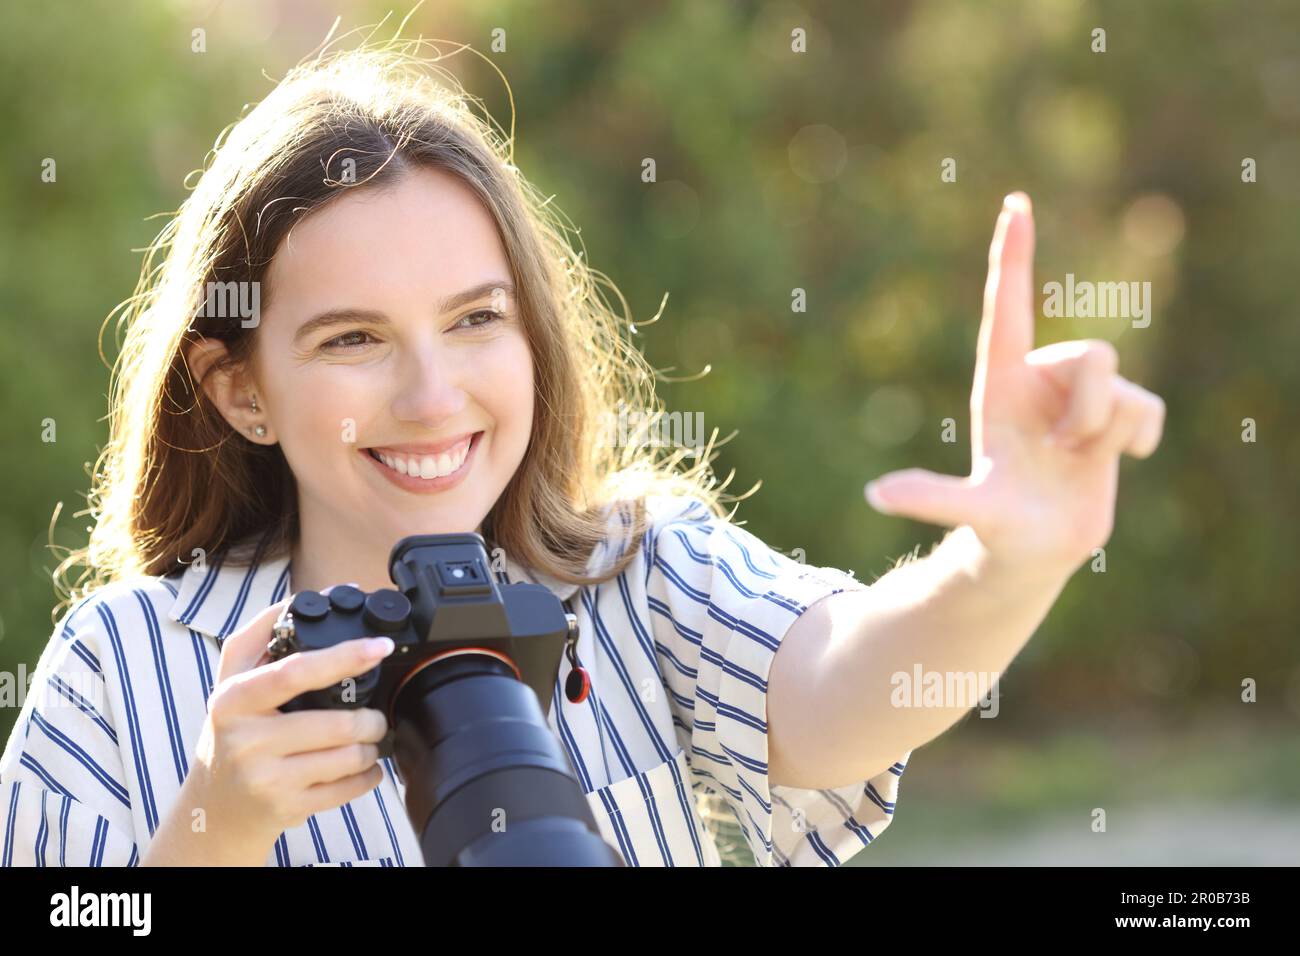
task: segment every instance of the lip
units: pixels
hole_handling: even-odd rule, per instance
[[[477,435],[482,432],[469,432],[435,443],[412,443],[393,446],[372,446],[368,449],[362,450],[373,450],[379,452],[390,452],[403,455],[435,455],[448,451],[461,444],[467,439]]]
[[[428,480],[400,474],[370,455],[371,448],[359,448],[358,453],[386,479],[392,484],[403,490],[418,494],[432,494],[442,492],[454,487],[466,478],[475,459],[477,448],[485,432],[472,433],[470,446],[464,461],[458,470],[448,475]],[[394,451],[407,454],[429,454],[445,451],[462,442],[466,436],[462,435],[454,439],[437,444],[390,446],[374,446],[374,450]]]

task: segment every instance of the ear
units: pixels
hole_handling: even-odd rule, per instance
[[[186,356],[193,382],[200,384],[208,398],[231,427],[253,443],[271,445],[277,442],[269,417],[265,396],[260,393],[249,375],[243,370],[220,367],[217,363],[228,355],[227,345],[218,339],[202,338],[187,347]],[[259,426],[265,430],[264,435],[256,433]]]

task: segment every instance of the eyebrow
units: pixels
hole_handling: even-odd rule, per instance
[[[345,307],[322,312],[303,323],[294,334],[294,341],[298,342],[315,332],[332,326],[361,321],[384,323],[389,321],[386,314],[379,311]],[[501,281],[487,281],[444,298],[437,305],[437,314],[444,314],[493,294],[498,290],[511,299],[515,298],[516,290],[512,283]]]

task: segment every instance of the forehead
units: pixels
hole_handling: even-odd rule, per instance
[[[291,311],[300,316],[315,310],[338,307],[383,308],[416,297],[432,302],[492,276],[511,276],[508,260],[494,220],[468,186],[449,172],[422,168],[405,172],[394,182],[375,187],[360,187],[334,200],[293,227],[274,256],[267,275],[274,297],[273,309]]]

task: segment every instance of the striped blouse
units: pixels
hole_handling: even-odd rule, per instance
[[[506,555],[500,580],[541,582],[572,607],[579,620],[578,658],[591,676],[591,692],[577,705],[560,692],[570,665],[562,658],[554,694],[544,708],[605,839],[632,866],[720,865],[719,853],[696,803],[698,793],[716,794],[729,809],[758,865],[837,866],[875,839],[892,819],[898,787],[910,751],[874,778],[831,790],[772,786],[768,776],[766,684],[775,651],[795,619],[823,596],[864,585],[842,571],[799,564],[690,498],[647,498],[651,521],[632,562],[621,574],[597,586],[579,588],[533,573]],[[118,582],[98,590],[70,610],[54,629],[0,763],[0,860],[7,865],[136,866],[179,792],[196,749],[224,638],[291,592],[290,559],[261,560],[260,552],[241,565],[216,557],[204,568]],[[267,865],[422,866],[420,844],[405,812],[403,783],[391,758],[382,758],[383,781],[367,794],[279,835]],[[611,534],[591,565],[626,547],[611,516]]]

